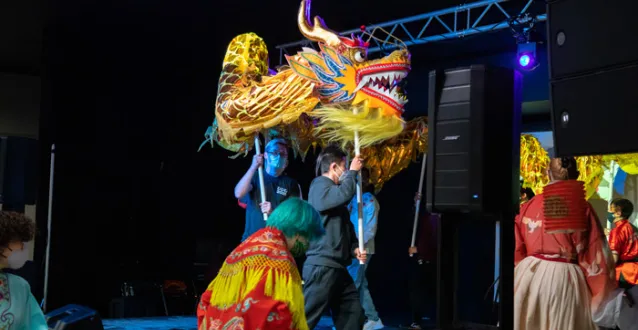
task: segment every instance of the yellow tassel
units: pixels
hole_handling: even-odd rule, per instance
[[[265,285],[264,294],[267,296],[272,296],[273,292],[273,285],[272,280],[273,282],[272,275],[273,271],[271,268],[268,272]]]
[[[301,288],[301,279],[297,269],[294,265],[288,265],[284,270],[279,267],[270,267],[261,261],[258,255],[251,258],[247,258],[242,262],[231,264],[224,263],[217,276],[209,285],[207,290],[211,292],[210,304],[220,309],[225,309],[244,300],[248,294],[252,292],[260,282],[265,274],[266,280],[264,287],[264,294],[274,300],[285,303],[290,311],[293,319],[293,328],[301,330],[308,330],[307,321],[305,316],[303,292]],[[261,266],[253,266],[258,263]]]
[[[359,107],[358,113],[354,114],[351,107],[342,107],[338,106],[330,107],[326,106],[315,109],[311,113],[312,116],[321,120],[316,130],[318,137],[325,139],[331,142],[338,142],[344,149],[348,143],[354,142],[354,132],[358,130],[361,148],[367,147],[394,137],[401,133],[404,129],[405,123],[400,117],[392,115],[384,115],[380,109],[371,108],[364,103]]]

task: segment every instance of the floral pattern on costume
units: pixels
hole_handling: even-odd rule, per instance
[[[222,330],[244,330],[244,320],[242,317],[236,316],[231,319],[223,326]]]
[[[585,261],[581,262],[581,266],[586,270],[588,278],[589,277],[593,277],[598,275],[602,273],[604,269],[604,263],[602,267],[601,266],[601,265],[603,261],[602,255],[600,252],[596,252],[595,259],[591,264]]]
[[[533,277],[532,270],[524,268],[519,268],[522,262],[529,258],[554,256],[563,259],[556,261],[571,264],[577,264],[579,268],[567,266],[575,271],[581,272],[591,295],[590,306],[581,306],[585,309],[589,309],[588,318],[592,319],[593,315],[603,315],[608,302],[617,286],[610,274],[613,273],[613,260],[606,241],[601,224],[592,206],[587,203],[581,221],[586,224],[586,230],[572,230],[567,226],[560,231],[549,233],[544,230],[537,230],[530,232],[528,225],[523,222],[525,218],[544,220],[543,227],[547,229],[548,222],[544,216],[545,198],[545,191],[523,205],[520,214],[516,217],[514,234],[516,239],[515,258],[516,271],[525,271],[525,276]],[[516,300],[515,310],[520,314],[525,310],[532,311],[533,307],[523,307],[523,304],[532,303],[526,299]],[[580,277],[575,278],[571,277],[562,279],[566,281],[581,281]],[[515,287],[521,284],[523,276],[518,276],[519,282],[515,283]],[[531,316],[532,314],[525,315],[517,314],[523,319]],[[528,323],[522,324],[535,324],[533,319],[527,319]],[[527,278],[523,280],[532,283],[531,278]],[[575,313],[568,317],[575,317]],[[534,318],[540,316],[534,314]]]
[[[10,329],[14,322],[14,317],[13,313],[9,312],[11,305],[11,296],[9,286],[9,282],[8,278],[6,274],[0,273],[0,330],[5,330]]]
[[[213,317],[208,317],[210,318],[204,318],[202,323],[199,328],[199,330],[221,330],[222,325],[222,321],[218,319],[214,319]]]
[[[237,304],[235,312],[240,312],[245,313],[249,310],[253,303],[254,304],[259,302],[259,301],[249,297],[250,298],[245,299],[242,305],[241,303]]]
[[[264,228],[247,239],[228,255],[217,276],[202,295],[200,300],[201,304],[197,310],[199,330],[236,330],[240,329],[259,330],[276,330],[285,329],[308,330],[303,308],[303,294],[300,275],[293,258],[287,249],[283,233],[273,228]],[[274,296],[281,297],[283,293],[283,298],[274,299]],[[272,239],[273,242],[261,243]],[[240,290],[237,295],[233,290]]]
[[[267,321],[270,322],[277,321],[281,320],[281,318],[278,313],[274,312],[270,312],[267,317]]]
[[[542,225],[542,220],[537,220],[535,221],[528,217],[524,217],[522,220],[523,225],[524,224],[528,227],[529,231],[529,233],[533,233],[536,229],[541,227]]]

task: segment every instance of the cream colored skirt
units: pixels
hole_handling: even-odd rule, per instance
[[[514,290],[514,329],[519,330],[598,330],[597,326],[593,323],[590,308],[591,295],[580,267],[574,264],[542,260],[534,257],[527,257],[518,264],[515,269]]]

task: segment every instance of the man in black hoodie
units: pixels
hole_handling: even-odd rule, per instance
[[[356,177],[363,164],[363,158],[355,157],[350,166],[350,170],[346,170],[346,154],[336,147],[326,147],[317,159],[317,173],[322,173],[311,182],[307,201],[321,214],[326,234],[319,240],[310,243],[303,269],[305,310],[309,328],[314,329],[325,311],[330,310],[336,330],[360,330],[363,326],[364,317],[357,289],[347,270],[353,256],[365,262],[366,254],[359,251],[353,226],[350,221],[347,206],[356,192]]]

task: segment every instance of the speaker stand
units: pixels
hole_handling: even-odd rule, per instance
[[[466,278],[461,278],[459,270],[459,253],[460,249],[459,230],[469,215],[460,213],[450,213],[440,214],[438,232],[437,303],[437,329],[442,330],[479,329],[513,329],[514,277],[514,267],[513,263],[515,243],[514,234],[514,221],[515,213],[512,209],[497,215],[487,215],[490,221],[484,219],[481,223],[493,228],[498,221],[501,228],[497,232],[499,244],[495,244],[498,249],[498,257],[496,261],[499,271],[498,288],[499,292],[498,325],[488,324],[480,324],[461,321],[458,314],[459,300],[464,298],[459,296],[459,280],[471,281],[471,274],[465,274]]]

